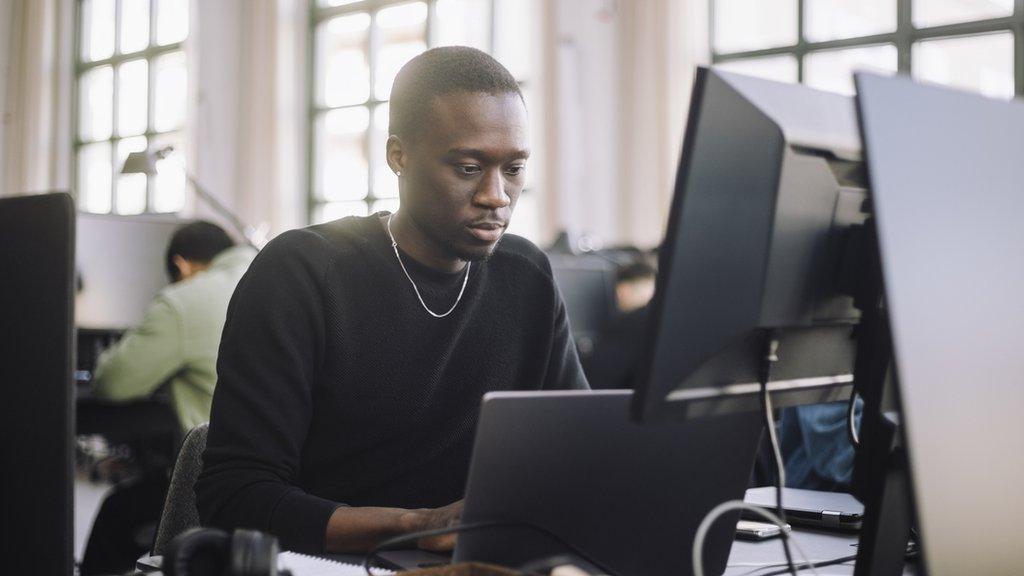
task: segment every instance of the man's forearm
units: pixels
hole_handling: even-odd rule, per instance
[[[419,514],[415,511],[396,508],[374,507],[338,507],[328,521],[325,543],[327,553],[360,553],[368,551],[375,545],[387,539],[417,530],[419,525],[418,518]]]

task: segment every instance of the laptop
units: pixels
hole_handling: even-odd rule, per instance
[[[790,488],[783,488],[783,504],[787,521],[793,524],[830,529],[853,531],[859,530],[863,521],[864,506],[850,494]],[[745,498],[746,502],[774,511],[776,507],[776,488],[771,486],[747,489]],[[751,519],[761,519],[752,515]]]
[[[711,508],[724,501],[743,499],[763,428],[759,412],[691,420],[638,424],[628,417],[632,391],[551,391],[547,392],[495,392],[484,395],[468,479],[462,524],[495,521],[525,523],[549,530],[619,576],[678,576],[692,573],[691,547],[698,525]],[[479,561],[514,567],[556,555],[572,555],[571,551],[555,540],[528,528],[497,528],[459,534],[453,559],[457,562]],[[704,554],[706,571],[720,574],[725,568],[739,517],[738,511],[715,523],[708,536]]]

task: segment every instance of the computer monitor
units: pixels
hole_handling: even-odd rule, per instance
[[[0,564],[3,574],[70,575],[73,569],[73,522],[74,420],[72,384],[73,340],[73,280],[75,208],[71,197],[65,193],[0,199],[0,393]]]
[[[581,354],[585,356],[593,351],[594,343],[616,314],[615,289],[616,268],[608,259],[595,255],[548,254],[554,279],[564,301],[573,337]]]
[[[966,92],[913,83],[910,79],[858,74],[856,78],[860,117],[870,177],[901,411],[901,422],[926,573],[935,576],[950,574],[1020,574],[1024,563],[1020,524],[1024,509],[1019,480],[1024,476],[1024,351],[1024,230],[1019,221],[1024,209],[1024,101],[1002,102]]]
[[[77,267],[80,289],[76,297],[76,325],[80,328],[108,330],[124,330],[139,323],[146,307],[158,291],[170,282],[165,265],[165,253],[172,235],[185,221],[173,216],[119,216],[81,213],[78,217],[77,236]]]
[[[767,337],[778,341],[779,346],[769,385],[776,407],[832,401],[848,397],[856,352],[855,330],[860,314],[839,283],[850,228],[865,221],[865,185],[853,99],[800,86],[759,79],[702,67],[698,72],[659,268],[644,358],[637,377],[632,412],[639,419],[681,418],[759,408],[760,375]]]

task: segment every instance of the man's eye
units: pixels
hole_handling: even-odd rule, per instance
[[[517,176],[522,174],[525,170],[525,166],[518,165],[516,166],[511,166],[506,169],[506,173],[512,176]]]
[[[467,175],[475,175],[481,173],[481,168],[476,165],[458,165],[457,170],[460,174]]]

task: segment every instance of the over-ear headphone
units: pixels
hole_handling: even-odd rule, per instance
[[[277,565],[278,543],[275,537],[259,531],[238,529],[231,534],[221,530],[209,528],[193,528],[177,536],[169,543],[163,558],[162,571],[167,576],[278,576]]]

